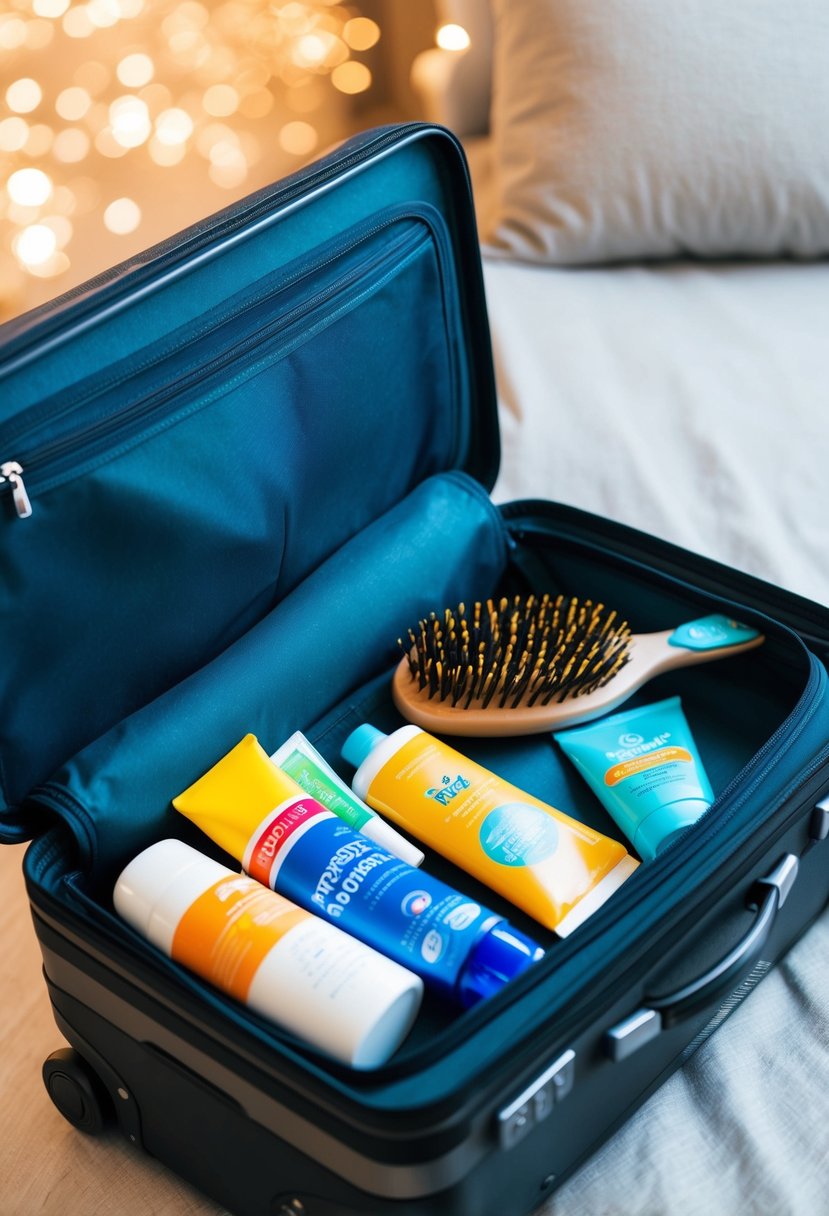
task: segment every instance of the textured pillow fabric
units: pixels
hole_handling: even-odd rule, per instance
[[[497,180],[495,206],[482,221],[485,244],[511,256],[562,264],[592,263],[645,257],[771,255],[817,256],[829,252],[829,4],[820,0],[493,0],[495,22],[492,121]]]

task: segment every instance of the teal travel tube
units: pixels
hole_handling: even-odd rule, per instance
[[[643,859],[652,860],[705,813],[715,798],[678,696],[646,706],[621,712],[577,728],[555,733],[554,737]]]

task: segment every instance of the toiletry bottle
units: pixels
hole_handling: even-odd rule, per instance
[[[357,795],[396,824],[471,873],[561,937],[569,934],[610,897],[638,865],[621,843],[589,827],[505,781],[415,725],[406,725],[388,735],[365,723],[346,738],[341,755],[357,768],[352,784]]]
[[[388,851],[414,867],[419,867],[425,858],[423,852],[406,839],[357,797],[301,732],[297,731],[270,757],[271,761],[293,778],[305,791],[346,822],[349,826],[367,836]]]
[[[651,861],[704,815],[714,801],[714,793],[678,695],[656,703],[621,712],[553,735],[644,861]]]
[[[310,796],[285,772],[274,765],[253,735],[248,735],[193,785],[173,799],[173,805],[241,863],[248,874],[389,956],[422,978],[435,992],[466,1007],[493,994],[543,955],[542,948],[499,915],[427,873],[412,867],[352,828]]]
[[[175,838],[152,844],[129,863],[116,882],[113,899],[117,913],[163,952],[225,992],[340,1061],[358,1069],[382,1065],[402,1042],[414,1022],[422,996],[423,982],[411,972],[248,877],[232,871]]]

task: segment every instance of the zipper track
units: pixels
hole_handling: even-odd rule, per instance
[[[368,282],[386,266],[402,267],[404,258],[418,251],[428,238],[424,231],[420,229],[406,232],[390,246],[376,254],[368,263],[355,267],[273,322],[262,326],[254,333],[195,370],[176,378],[157,390],[106,417],[40,447],[22,450],[18,458],[26,474],[27,484],[34,490],[43,489],[50,474],[50,466],[65,460],[79,451],[124,430],[124,439],[131,437],[126,432],[132,425],[140,430],[140,425],[163,411],[165,406],[259,349],[269,341],[288,331],[355,285],[365,281],[367,289],[381,282],[382,278]],[[359,240],[340,252],[338,256],[311,268],[304,277],[308,277],[357,249],[363,243],[406,217],[396,216],[362,234]],[[268,301],[267,297],[250,304],[241,312],[195,338],[188,346],[209,341],[249,312],[262,307]],[[58,484],[67,478],[56,471],[48,484]],[[426,221],[414,215],[416,220],[426,226]],[[73,476],[76,471],[73,466],[68,472]]]
[[[129,303],[135,296],[136,287],[129,284],[120,296],[114,294],[119,281],[132,274],[140,275],[142,269],[153,276],[189,267],[195,255],[200,255],[238,235],[247,236],[256,221],[269,222],[278,218],[276,212],[302,196],[320,188],[397,143],[402,143],[424,130],[441,133],[457,142],[447,131],[415,122],[379,129],[379,134],[366,140],[344,156],[336,153],[310,172],[302,170],[281,182],[278,190],[269,187],[230,207],[193,225],[183,234],[178,234],[160,242],[134,259],[107,270],[27,314],[20,331],[21,349],[0,366],[0,374],[12,372],[39,356],[43,349],[62,343],[90,324],[98,323],[99,301],[90,299],[91,316],[80,315],[76,326],[52,334],[36,335],[38,323],[47,323],[68,305],[86,296],[92,296],[100,289],[112,288],[114,298],[107,307]],[[7,326],[13,331],[16,325],[12,320]]]

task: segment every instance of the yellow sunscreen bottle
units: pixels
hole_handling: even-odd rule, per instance
[[[561,937],[570,934],[628,878],[638,864],[622,845],[515,787],[414,725],[406,725],[388,736],[365,723],[346,739],[341,755],[357,768],[352,785],[358,797],[505,897]]]

